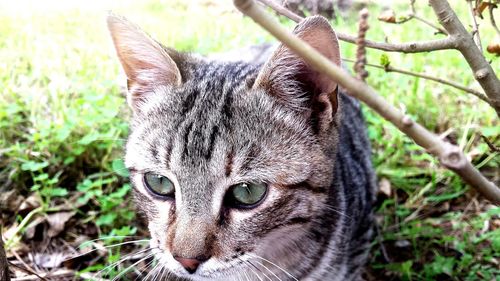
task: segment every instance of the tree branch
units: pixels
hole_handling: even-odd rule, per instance
[[[469,33],[467,32],[446,0],[428,0],[434,9],[439,21],[449,35],[448,37],[442,39],[396,44],[382,43],[365,40],[365,47],[391,52],[413,53],[422,52],[426,52],[449,49],[455,49],[460,51],[473,71],[475,79],[478,81],[489,99],[489,103],[495,110],[498,116],[500,116],[500,83],[495,73],[478,48]],[[268,6],[280,14],[285,16],[299,23],[302,18],[272,0],[256,0]],[[351,43],[356,43],[356,36],[346,34],[338,32],[337,37],[341,40]]]
[[[306,61],[310,65],[329,76],[332,80],[336,81],[343,87],[347,89],[348,93],[362,101],[375,111],[402,131],[430,153],[436,156],[444,166],[455,172],[463,179],[488,199],[495,204],[500,205],[500,189],[482,175],[466,158],[462,151],[456,146],[444,141],[402,113],[396,108],[389,104],[370,87],[365,83],[353,77],[340,67],[331,62],[309,45],[305,43],[265,13],[263,9],[252,0],[234,0],[234,4],[238,9],[251,18]]]
[[[388,43],[365,40],[365,46],[369,48],[381,50],[389,52],[415,53],[451,49],[456,49],[457,43],[455,39],[451,37],[445,37],[447,38],[433,40],[405,43]],[[257,0],[260,2],[269,7],[278,13],[296,22],[299,22],[304,18],[290,11],[278,3],[272,0]],[[341,40],[346,42],[356,44],[356,36],[347,34],[345,33],[337,32],[337,37]]]
[[[411,12],[409,16],[410,19],[415,19],[437,30],[438,33],[442,33],[443,34],[448,35],[448,32],[444,29],[442,27],[438,26],[431,22],[421,17],[417,14],[415,6],[415,1],[417,0],[411,0],[410,3]]]
[[[449,4],[446,0],[428,0],[442,26],[447,30],[451,38],[457,38],[457,48],[462,54],[473,72],[474,77],[479,83],[490,100],[492,105],[496,111],[498,116],[500,116],[500,82],[491,66],[486,60],[481,50],[477,46],[472,37],[467,31]]]
[[[364,65],[376,68],[383,69],[387,72],[393,72],[407,75],[421,78],[450,86],[463,91],[469,93],[490,104],[491,105],[489,100],[487,96],[483,93],[474,89],[466,87],[453,81],[451,81],[425,74],[411,71],[394,67],[390,65],[386,66],[379,65],[367,63]],[[353,63],[357,62],[355,60],[347,59],[343,59],[344,61]]]
[[[469,11],[473,25],[472,35],[475,42],[478,48],[482,51],[482,46],[480,37],[478,24],[477,21],[474,7],[472,1],[477,2],[474,0],[467,0],[469,7]]]

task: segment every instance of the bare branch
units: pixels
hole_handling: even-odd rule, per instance
[[[443,34],[448,35],[448,32],[444,29],[442,27],[438,26],[431,22],[419,16],[416,11],[415,4],[415,0],[410,0],[410,4],[411,12],[409,15],[409,18],[412,19],[412,18],[422,22],[422,23],[426,24],[431,27],[435,29],[438,33],[442,33]]]
[[[472,34],[473,38],[478,48],[482,51],[482,47],[481,42],[478,25],[476,17],[476,13],[472,2],[474,1],[472,0],[467,0],[469,6],[469,10],[473,25],[472,23],[472,28],[473,26]]]
[[[500,116],[500,82],[491,66],[486,60],[481,50],[476,45],[474,41],[463,25],[460,21],[455,13],[446,0],[428,0],[443,27],[449,32],[451,38],[457,38],[457,48],[463,55],[473,72],[474,77],[479,83],[490,100],[492,105],[496,111],[498,116]]]
[[[388,43],[365,40],[365,47],[391,52],[414,53],[435,51],[438,50],[455,49],[457,44],[455,38],[449,37],[445,37],[447,38],[426,41],[403,43]],[[284,16],[296,22],[300,22],[303,18],[287,9],[273,0],[257,0],[271,8],[279,14]],[[356,44],[356,36],[351,35],[344,33],[338,32],[337,37],[341,40],[346,42]]]
[[[500,189],[482,175],[466,158],[460,148],[444,141],[402,113],[396,108],[388,103],[370,87],[365,83],[353,77],[340,67],[328,60],[315,49],[298,38],[268,15],[267,15],[263,9],[252,0],[234,0],[234,3],[238,9],[251,18],[297,54],[301,56],[308,64],[314,67],[319,71],[329,76],[332,80],[336,81],[342,86],[347,89],[348,93],[362,101],[387,120],[392,123],[430,153],[436,156],[444,166],[455,172],[473,187],[477,189],[481,194],[495,204],[500,205]]]
[[[491,24],[496,31],[498,37],[499,36],[500,38],[500,30],[497,25],[495,19],[493,11],[493,10],[497,7],[493,5],[489,5],[488,9],[489,9],[490,20]]]
[[[428,80],[435,81],[435,82],[450,86],[463,91],[471,94],[486,102],[491,105],[489,100],[487,96],[483,93],[474,89],[466,87],[458,83],[433,76],[421,73],[419,73],[407,70],[394,67],[390,65],[386,66],[379,65],[367,63],[364,65],[371,67],[383,69],[387,72],[393,72],[407,75],[422,78]],[[347,59],[343,59],[344,61],[353,63],[357,62],[355,60]]]

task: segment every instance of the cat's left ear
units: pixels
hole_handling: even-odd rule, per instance
[[[337,111],[338,104],[337,89],[337,83],[333,81],[326,75],[317,71],[310,66],[301,58],[283,44],[281,44],[266,63],[259,74],[254,84],[254,88],[264,88],[266,92],[275,97],[286,106],[291,107],[300,111],[306,108],[313,115],[312,118],[319,121],[318,130],[324,130],[328,128],[333,120]],[[328,59],[338,65],[342,64],[341,63],[339,44],[335,33],[326,19],[320,16],[313,16],[305,19],[297,25],[293,32],[297,36],[313,47]]]
[[[181,74],[175,61],[167,52],[168,50],[149,36],[138,27],[124,18],[111,14],[107,18],[108,27],[119,59],[127,78],[128,93],[127,98],[129,105],[137,112],[147,100],[149,95],[153,94],[156,87],[161,86],[177,86],[181,84]]]

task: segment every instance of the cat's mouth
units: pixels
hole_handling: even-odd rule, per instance
[[[152,251],[159,265],[159,268],[163,268],[163,271],[168,271],[169,273],[164,275],[174,275],[181,278],[185,278],[192,281],[202,281],[225,280],[235,280],[245,278],[246,274],[246,270],[245,267],[248,262],[249,257],[242,256],[228,261],[223,261],[213,258],[211,258],[198,266],[198,268],[193,272],[189,272],[177,261],[173,257],[170,253],[165,252],[158,248],[153,248]]]

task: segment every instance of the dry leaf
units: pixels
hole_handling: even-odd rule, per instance
[[[75,215],[75,212],[57,212],[59,213],[54,213],[47,216],[47,220],[49,224],[49,228],[47,233],[49,237],[54,237],[60,234],[64,229],[66,222]]]
[[[0,210],[6,210],[12,212],[17,212],[19,207],[22,203],[24,201],[24,197],[23,196],[18,194],[19,193],[15,190],[12,190],[4,192],[0,192]]]
[[[389,23],[396,23],[396,16],[394,11],[390,9],[384,11],[378,16],[378,20]]]
[[[382,178],[379,182],[379,193],[381,193],[389,197],[391,196],[391,190],[392,192],[391,184],[389,180],[385,178]]]
[[[500,41],[497,40],[490,43],[487,47],[487,51],[492,54],[499,55],[500,55]]]
[[[482,14],[485,9],[491,5],[495,5],[493,3],[485,2],[486,1],[481,1],[474,10],[476,15],[476,16],[480,16],[482,19]]]
[[[19,207],[18,213],[19,212],[23,212],[28,211],[28,212],[41,206],[41,199],[36,193],[32,193]]]
[[[34,238],[36,233],[37,227],[40,224],[44,223],[46,220],[46,218],[44,217],[38,216],[32,221],[28,224],[24,233],[24,237],[29,240]]]
[[[54,252],[56,253],[35,253],[33,259],[34,263],[39,266],[45,268],[59,268],[64,260],[66,259],[66,255],[63,253]]]

